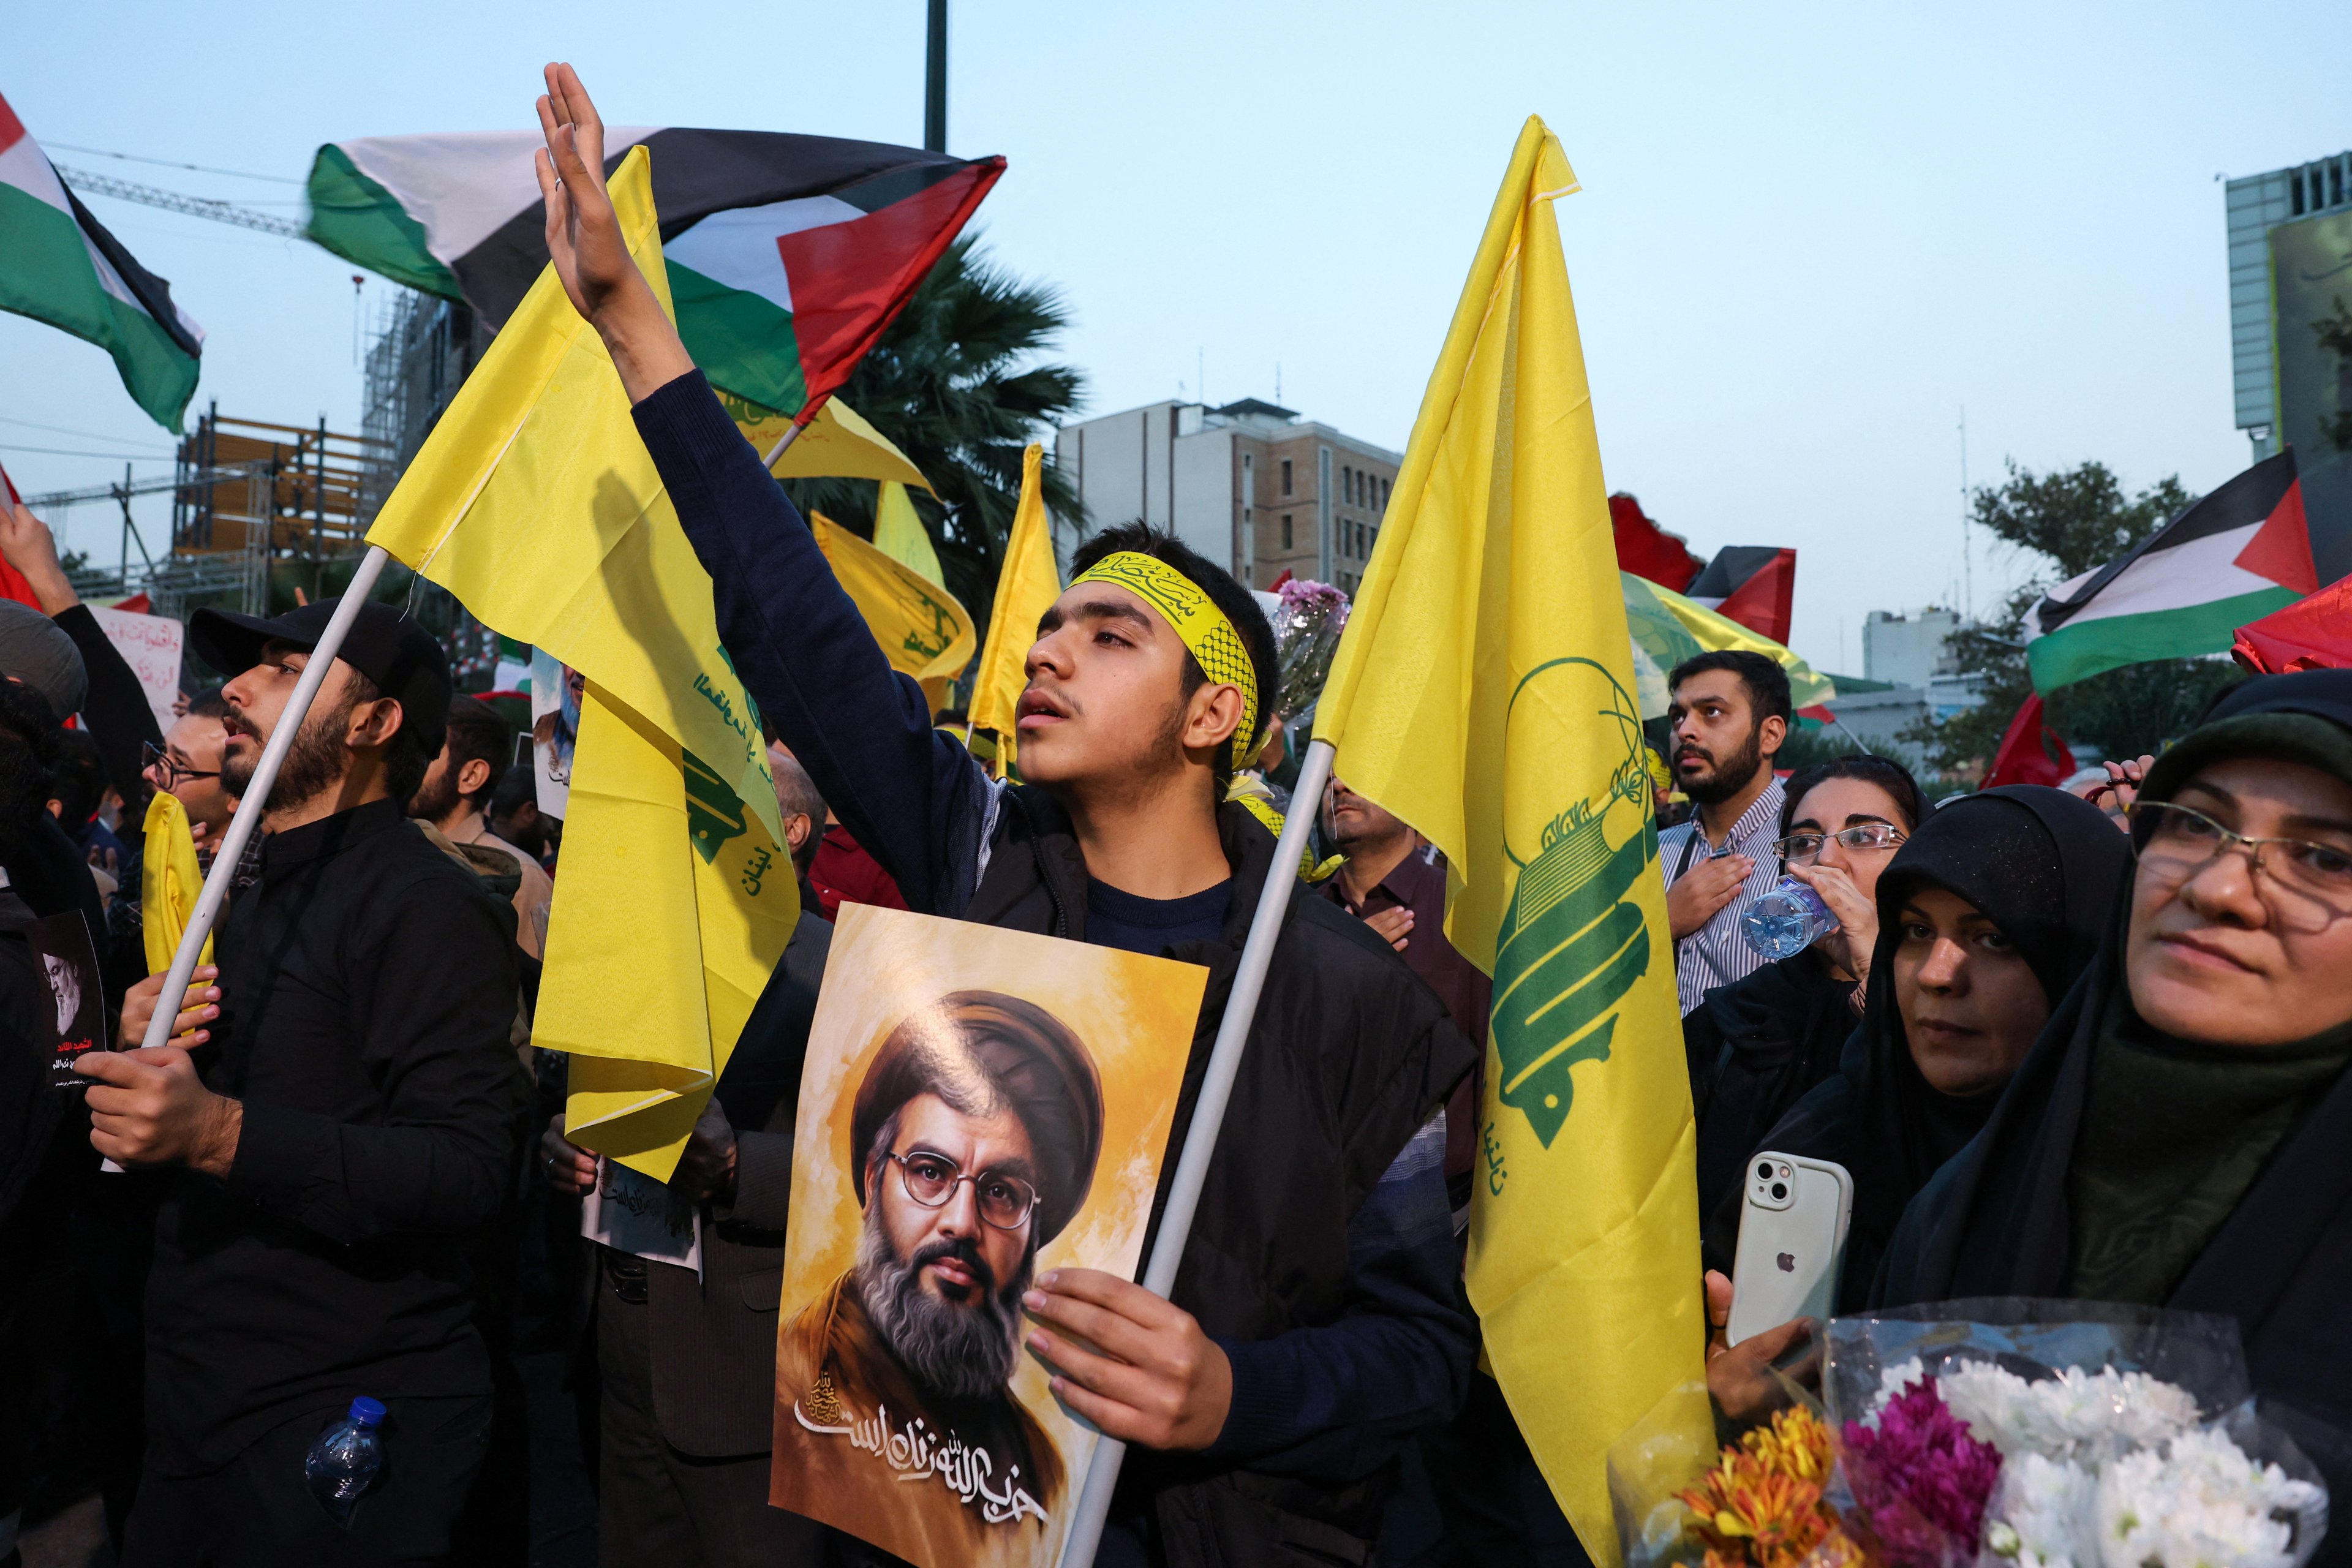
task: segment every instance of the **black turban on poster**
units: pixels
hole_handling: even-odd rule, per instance
[[[1100,1152],[1104,1117],[1100,1078],[1090,1055],[1072,1031],[1052,1014],[1027,1001],[1000,993],[974,990],[950,994],[898,1023],[877,1052],[854,1100],[851,1129],[853,1176],[861,1207],[866,1203],[867,1173],[876,1137],[888,1120],[915,1097],[930,1092],[965,1114],[982,1115],[1008,1109],[1020,1119],[1031,1137],[1038,1171],[1035,1238],[1040,1247],[1055,1238],[1084,1204]]]

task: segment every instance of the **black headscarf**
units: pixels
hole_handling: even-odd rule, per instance
[[[1865,1301],[1882,1254],[1911,1197],[1983,1127],[2000,1091],[1959,1098],[1929,1086],[1912,1057],[1895,992],[1892,959],[1901,941],[1901,910],[1924,887],[1948,889],[1993,921],[2040,980],[2054,1011],[2091,959],[2129,857],[2126,838],[2102,812],[2076,796],[2044,786],[2019,785],[1965,795],[1933,813],[1892,858],[1877,881],[1878,931],[1862,1024],[1847,1040],[1838,1074],[1808,1093],[1758,1147],[1836,1162],[1853,1176],[1854,1196],[1840,1293],[1841,1310]]]
[[[2242,1328],[2253,1384],[2326,1475],[2336,1497],[2352,1497],[2352,1364],[2342,1334],[2352,1289],[2352,1072],[2343,1075],[2302,1119],[2174,1286],[2166,1306],[2235,1317]],[[1990,1296],[2063,1297],[2070,1267],[2069,1172],[2081,1139],[2095,1047],[2129,996],[2122,959],[2129,916],[2129,892],[2119,895],[2098,952],[2082,984],[2054,1014],[1981,1136],[1920,1195],[1892,1245],[1878,1298],[1887,1305]],[[2166,799],[2196,770],[2228,756],[2269,756],[2319,765],[2352,742],[2352,670],[2322,670],[2255,678],[2224,694],[2201,726],[2151,769],[2143,798]],[[2322,721],[2344,732],[2316,747],[2272,718],[2294,713]],[[2352,1531],[2331,1531],[2315,1563],[2352,1562]],[[2352,779],[2340,759],[2329,770]]]

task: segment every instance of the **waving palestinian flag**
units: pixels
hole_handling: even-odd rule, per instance
[[[2194,504],[2124,558],[2062,584],[2024,617],[2029,662],[2034,687],[2042,693],[2112,668],[2147,661],[2230,651],[2236,628],[2318,590],[2294,454],[2291,448],[2257,464]]]
[[[795,134],[708,130],[608,127],[604,136],[608,175],[634,145],[646,145],[678,327],[688,348],[714,385],[763,406],[809,415],[844,381],[1005,169],[1003,157],[970,161],[892,145]],[[358,139],[320,148],[310,178],[310,238],[336,254],[396,281],[468,304],[493,326],[503,324],[549,260],[532,156],[544,139],[537,131]]]
[[[1725,546],[1683,591],[1685,596],[1757,632],[1771,642],[1786,645],[1790,636],[1796,551],[1788,547]]]
[[[132,399],[155,420],[175,433],[197,383],[203,331],[171,301],[169,283],[146,271],[68,190],[5,100],[0,97],[0,307],[61,329],[109,351]]]

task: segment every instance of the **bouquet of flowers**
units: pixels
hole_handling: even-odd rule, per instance
[[[1293,579],[1276,591],[1281,605],[1271,618],[1278,650],[1278,690],[1272,708],[1293,722],[1308,719],[1320,695],[1351,606],[1348,595],[1336,586],[1310,580]]]
[[[2255,1407],[2232,1320],[2092,1303],[1962,1301],[1828,1323],[1821,1405],[1784,1378],[1787,1408],[1718,1448],[1717,1417],[1702,1385],[1676,1389],[1611,1449],[1608,1478],[1627,1568],[2306,1568],[2326,1529],[2326,1493],[2310,1462]]]
[[[2326,1493],[2299,1452],[2254,1412],[2231,1321],[2189,1315],[2071,1303],[1969,1302],[1925,1310],[1940,1315],[1838,1320],[1830,1324],[1827,1388],[1832,1409],[1855,1413],[1842,1422],[1840,1475],[1847,1530],[1893,1568],[2303,1568],[2326,1531]]]

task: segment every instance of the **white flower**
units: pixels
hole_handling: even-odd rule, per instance
[[[2089,1469],[2073,1462],[2053,1461],[2030,1451],[2005,1462],[1987,1510],[1984,1545],[1994,1556],[2014,1560],[2022,1568],[2092,1568],[2097,1562],[2095,1513],[2095,1480]]]
[[[2310,1483],[2288,1479],[2276,1465],[2256,1465],[2227,1435],[2214,1429],[2179,1434],[2161,1450],[2152,1448],[2121,1456],[2106,1464],[2098,1479],[2095,1507],[2100,1562],[2109,1568],[2291,1568],[2299,1556],[2295,1516],[2306,1515],[2304,1546],[2313,1545],[2325,1493]]]
[[[2182,1389],[2138,1372],[2120,1373],[2109,1366],[2091,1373],[2071,1367],[2050,1378],[2030,1381],[1989,1362],[1967,1361],[1948,1363],[1937,1381],[1945,1402],[1979,1440],[1992,1444],[2005,1457],[2030,1451],[2053,1459],[2095,1460],[2111,1453],[2148,1447],[2191,1427],[2200,1416],[2195,1399]]]

